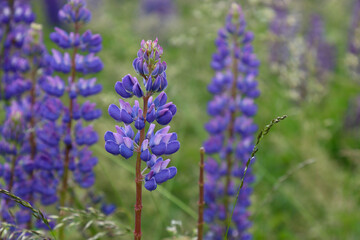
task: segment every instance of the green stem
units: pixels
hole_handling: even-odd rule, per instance
[[[281,116],[283,117],[278,117],[274,119],[267,125],[265,127],[262,131],[258,134],[256,142],[253,148],[253,150],[249,158],[246,163],[246,167],[245,167],[243,175],[241,181],[241,183],[238,189],[237,193],[236,198],[233,205],[232,210],[227,227],[226,234],[225,232],[224,240],[227,240],[227,237],[230,226],[231,220],[234,213],[235,208],[239,197],[240,192],[243,186],[245,177],[250,163],[251,161],[254,157],[258,150],[258,146],[263,137],[267,135],[271,128],[276,124],[283,120],[288,116],[286,115]]]

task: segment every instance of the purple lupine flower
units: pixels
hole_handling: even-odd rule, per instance
[[[325,76],[335,70],[336,58],[335,46],[334,46],[327,42],[325,35],[325,29],[323,20],[320,15],[313,15],[311,19],[310,29],[308,31],[307,37],[306,41],[308,49],[312,50],[315,55],[314,57],[315,61],[316,77],[320,82],[324,82],[327,76]],[[304,61],[307,61],[306,56]],[[305,63],[306,68],[307,67]]]
[[[100,59],[95,54],[99,52],[102,48],[102,40],[100,34],[94,34],[89,30],[83,30],[85,24],[91,20],[91,12],[87,9],[85,0],[67,0],[65,5],[60,9],[58,14],[60,22],[65,24],[69,24],[74,31],[69,31],[56,27],[54,32],[50,34],[50,38],[58,47],[58,49],[52,49],[52,54],[47,56],[47,61],[50,65],[60,76],[55,75],[47,77],[41,80],[41,86],[43,90],[51,96],[49,101],[60,102],[62,105],[60,98],[64,93],[69,97],[68,105],[58,109],[53,104],[48,107],[54,115],[59,111],[62,118],[62,124],[60,133],[52,131],[48,132],[57,136],[56,141],[60,138],[65,144],[64,148],[60,150],[60,162],[57,168],[59,176],[62,178],[61,182],[60,191],[66,191],[67,183],[70,177],[69,171],[71,171],[74,180],[81,188],[90,188],[95,183],[95,175],[93,170],[97,163],[97,158],[93,157],[91,150],[87,147],[95,144],[98,140],[98,136],[92,125],[88,125],[88,123],[101,117],[101,110],[96,108],[96,104],[89,101],[80,101],[79,96],[88,97],[99,93],[102,89],[101,85],[96,83],[96,78],[85,79],[86,75],[97,73],[102,70],[103,65]],[[60,199],[61,206],[66,200],[66,195]],[[53,154],[59,154],[57,151]]]
[[[360,37],[360,0],[354,0],[354,4],[352,17],[349,30],[348,49],[349,55],[348,60],[349,58],[348,63],[349,69],[354,76],[360,76],[360,45],[358,40]]]
[[[141,42],[141,47],[137,54],[137,58],[133,61],[133,67],[142,79],[142,83],[135,77],[128,74],[120,81],[115,84],[115,91],[124,99],[134,96],[142,98],[144,103],[141,108],[139,101],[135,100],[133,107],[122,99],[119,99],[120,107],[112,103],[108,108],[109,115],[117,121],[124,123],[124,127],[116,126],[116,132],[106,132],[104,137],[105,139],[105,149],[110,153],[114,155],[121,155],[126,159],[132,157],[135,151],[139,155],[138,160],[142,160],[147,163],[147,166],[150,170],[143,179],[147,190],[152,191],[156,189],[158,185],[172,178],[176,175],[176,167],[166,168],[171,159],[164,161],[160,156],[165,154],[170,155],[178,151],[180,146],[176,133],[169,133],[170,126],[167,126],[155,132],[155,126],[154,121],[161,125],[167,125],[176,113],[176,106],[171,102],[167,102],[167,95],[163,91],[167,86],[166,72],[167,64],[161,60],[163,50],[156,38],[155,42],[150,40]],[[153,100],[153,94],[161,93]],[[130,124],[132,124],[138,132],[136,134]],[[149,123],[148,128],[146,123]]]
[[[223,239],[231,212],[237,185],[241,176],[247,160],[251,153],[253,145],[253,136],[258,127],[253,122],[252,117],[257,113],[257,106],[254,102],[254,98],[258,97],[260,93],[257,87],[256,78],[258,74],[258,67],[260,63],[253,51],[252,42],[254,34],[246,30],[246,23],[240,6],[234,3],[231,7],[226,19],[225,27],[219,30],[215,44],[217,48],[217,52],[213,54],[211,65],[215,71],[215,75],[208,87],[208,91],[214,95],[207,108],[208,113],[212,118],[204,125],[209,134],[209,138],[204,144],[205,152],[216,157],[208,157],[205,163],[206,180],[204,188],[206,208],[204,214],[204,219],[210,226],[205,238],[209,240]],[[233,217],[227,239],[248,239],[250,235],[247,231],[250,226],[248,207],[250,198],[252,177],[249,173],[245,179],[245,183],[240,193],[240,197],[235,209],[236,217]]]
[[[113,204],[109,204],[103,203],[101,207],[101,211],[106,215],[110,215],[114,213],[116,209],[116,206]]]
[[[57,194],[56,190],[58,183],[55,173],[57,166],[57,161],[53,159],[59,159],[58,149],[59,145],[59,129],[54,122],[59,118],[62,107],[61,101],[40,91],[41,79],[47,79],[46,73],[52,72],[46,64],[45,58],[46,54],[45,48],[43,44],[41,26],[36,24],[31,24],[31,28],[28,31],[24,40],[22,49],[24,56],[27,56],[27,60],[31,65],[30,95],[17,100],[17,108],[21,110],[22,118],[24,125],[22,130],[23,134],[23,139],[17,139],[15,151],[6,151],[8,160],[15,157],[15,164],[9,163],[14,167],[6,168],[5,180],[15,194],[34,205],[38,204],[47,205],[57,202]],[[31,212],[28,210],[22,210],[16,213],[15,219],[19,223],[31,222]],[[6,132],[1,134],[5,139]],[[16,149],[20,153],[16,156]],[[10,145],[10,150],[15,148]],[[11,202],[6,202],[8,206]],[[38,73],[42,73],[38,77]],[[15,155],[11,158],[11,154]],[[9,120],[14,123],[10,118]]]
[[[176,13],[176,10],[175,5],[173,0],[142,0],[140,4],[141,10],[143,14],[148,15],[154,14],[159,16],[163,18],[169,17]]]
[[[18,97],[31,88],[31,83],[24,78],[23,74],[29,70],[30,66],[22,49],[24,42],[30,23],[34,21],[35,17],[28,1],[14,0],[16,1],[6,1],[2,0],[0,3],[0,40],[2,40],[2,44],[0,54],[0,68],[3,72],[2,77],[0,80],[0,98],[8,100],[14,97]]]
[[[290,13],[288,5],[284,2],[274,1],[271,6],[274,12],[274,16],[270,24],[269,29],[272,36],[272,41],[270,41],[269,49],[270,53],[270,61],[272,64],[285,65],[290,57],[290,51],[288,42],[292,39],[294,39],[298,31],[299,27],[299,22],[295,15]]]
[[[12,101],[10,105],[6,109],[6,119],[2,127],[1,132],[2,139],[1,142],[2,148],[1,155],[5,158],[5,163],[1,167],[2,176],[4,181],[4,188],[11,192],[19,193],[18,189],[19,190],[17,182],[24,180],[26,174],[22,174],[25,168],[23,170],[21,163],[23,162],[21,159],[24,144],[26,140],[26,121],[24,115],[24,111],[21,105],[15,101]],[[0,195],[1,199],[1,215],[4,221],[11,223],[14,223],[15,219],[13,219],[8,210],[13,207],[14,203],[5,197]],[[29,187],[28,189],[26,185],[22,187],[27,191],[32,190]],[[22,198],[25,195],[21,195]]]

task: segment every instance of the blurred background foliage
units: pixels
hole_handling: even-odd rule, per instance
[[[309,98],[298,101],[291,97],[291,83],[298,74],[295,69],[285,72],[276,71],[269,59],[269,48],[272,37],[269,26],[274,14],[269,0],[243,0],[238,2],[243,8],[249,29],[255,33],[254,49],[262,63],[258,80],[262,94],[256,101],[260,109],[255,120],[261,128],[275,117],[286,114],[290,117],[275,127],[260,147],[254,167],[256,178],[251,208],[253,225],[251,231],[256,239],[360,239],[360,162],[359,103],[348,104],[360,93],[359,78],[349,73],[347,66],[348,35],[353,5],[353,0],[304,0],[298,1],[274,0],[287,5],[289,10],[300,22],[298,37],[303,38],[311,25],[310,16],[317,13],[324,18],[326,40],[334,47],[336,55],[336,66],[333,72],[329,75],[321,93],[315,92]],[[103,111],[103,118],[94,124],[101,137],[108,130],[114,130],[115,123],[107,114],[108,104],[117,103],[119,97],[114,90],[114,84],[128,73],[136,75],[131,65],[142,39],[153,39],[157,37],[164,50],[164,59],[168,65],[167,73],[169,84],[167,92],[169,99],[177,105],[178,112],[172,123],[172,130],[178,133],[182,148],[173,156],[172,163],[179,169],[175,180],[163,184],[159,190],[153,192],[143,191],[143,239],[162,239],[172,237],[172,229],[166,230],[173,220],[181,220],[181,232],[190,235],[196,226],[196,214],[198,194],[198,176],[199,148],[208,135],[202,126],[207,122],[206,105],[211,98],[206,88],[214,73],[210,66],[211,57],[215,49],[214,42],[218,29],[223,26],[225,16],[232,1],[202,0],[179,0],[175,1],[155,0],[89,0],[89,6],[93,12],[93,20],[88,28],[103,36],[103,50],[100,54],[106,68],[97,76],[105,89],[97,98],[97,104]],[[119,206],[114,218],[117,222],[133,227],[133,209],[135,198],[134,159],[125,160],[106,153],[103,146],[105,142],[101,141],[93,148],[100,161],[96,169],[97,178],[95,191],[103,193],[109,201]],[[53,28],[45,12],[45,0],[32,1],[39,23],[49,23],[44,26],[47,49],[55,46],[47,37]],[[297,167],[285,180],[281,182],[281,177]],[[298,165],[311,159],[312,163],[302,167]],[[292,44],[294,39],[286,39],[285,44]],[[130,234],[121,239],[131,239]],[[312,51],[305,47],[303,51]]]

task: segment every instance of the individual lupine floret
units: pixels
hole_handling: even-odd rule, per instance
[[[118,81],[115,85],[115,89],[116,91],[121,97],[126,98],[130,98],[134,95],[138,97],[142,97],[143,96],[143,92],[138,81],[136,77],[133,77],[129,74],[122,79],[122,83]]]
[[[63,104],[62,103],[60,99],[53,97],[47,96],[49,97],[44,98],[44,101],[42,105],[41,104],[40,112],[41,116],[46,119],[51,121],[55,121],[59,118],[62,113]]]
[[[152,98],[152,97],[149,98],[148,105],[148,110],[146,116],[146,120],[151,123],[155,120],[160,124],[162,125],[166,125],[171,122],[172,118],[176,114],[177,110],[176,106],[171,102],[167,103],[167,96],[165,92],[161,92],[155,99],[153,103]]]
[[[100,109],[96,109],[96,104],[88,101],[86,101],[81,107],[81,112],[82,118],[86,121],[91,121],[97,119],[101,116],[102,113]]]
[[[101,92],[102,88],[103,87],[99,84],[96,84],[96,78],[92,78],[88,80],[85,80],[81,78],[78,81],[77,86],[77,90],[80,95],[84,97],[86,97],[97,94],[97,93]]]
[[[106,132],[104,137],[105,141],[105,149],[110,153],[114,155],[116,155],[121,154],[125,159],[129,158],[133,155],[134,145],[133,141],[134,137],[134,132],[129,124],[124,126],[126,127],[122,127],[116,126],[116,132]]]
[[[98,136],[97,134],[91,125],[84,127],[83,128],[82,123],[80,120],[75,126],[74,130],[75,132],[75,140],[78,146],[86,145],[89,146],[95,144],[98,140]]]
[[[40,82],[39,82],[42,89],[44,91],[48,94],[55,97],[62,97],[65,91],[65,84],[63,80],[58,76],[53,76],[55,77],[49,76],[43,76],[40,80]]]
[[[91,34],[93,33],[89,30],[88,30],[81,35],[80,42],[80,48],[82,51],[86,51],[90,52],[95,53],[99,52],[102,48],[102,39],[100,35],[98,34]]]
[[[142,109],[139,107],[139,103],[136,99],[133,107],[128,103],[124,101],[120,99],[119,98],[120,108],[113,104],[110,105],[108,111],[111,117],[120,122],[124,122],[126,124],[130,124],[135,121],[135,127],[139,130],[143,129],[145,126],[144,120],[143,113]]]
[[[155,127],[155,124],[150,124],[150,126],[145,139],[143,143],[145,142],[145,147],[147,145],[145,141],[145,140],[149,140],[148,147],[151,149],[152,153],[156,155],[156,156],[160,156],[164,154],[166,155],[170,155],[178,151],[180,147],[180,143],[177,139],[177,134],[175,133],[168,133],[170,126],[165,127],[159,130],[154,134],[153,132]]]
[[[128,74],[120,81],[115,84],[115,91],[123,98],[130,98],[134,96],[143,99],[142,108],[136,99],[133,107],[122,99],[119,100],[120,108],[114,104],[110,105],[108,111],[110,116],[116,120],[125,124],[125,128],[116,126],[116,132],[106,132],[104,137],[105,139],[105,149],[110,153],[114,155],[121,155],[126,159],[132,157],[134,152],[137,152],[136,170],[136,193],[137,197],[135,209],[135,229],[134,233],[135,239],[141,239],[141,204],[142,181],[145,181],[145,188],[150,191],[155,190],[157,185],[175,176],[177,171],[175,167],[165,168],[170,160],[166,160],[163,164],[156,165],[156,159],[163,154],[169,155],[174,153],[179,150],[180,144],[177,139],[176,133],[169,133],[169,125],[163,128],[154,133],[156,125],[152,123],[156,120],[160,125],[167,125],[176,113],[176,106],[171,102],[167,103],[167,97],[164,92],[160,93],[153,101],[153,95],[164,90],[167,86],[166,71],[167,66],[165,62],[161,61],[163,50],[157,39],[154,41],[141,41],[141,47],[133,63],[134,70],[144,79],[141,84],[137,78]],[[145,161],[148,164],[145,170],[141,173],[141,161]],[[138,131],[136,135],[129,124],[133,124]],[[149,167],[150,171],[144,178],[143,173]],[[146,132],[147,123],[151,123],[150,124]]]
[[[85,9],[86,1],[84,0],[68,0],[68,2],[59,12],[59,18],[61,22],[64,22],[69,24],[76,23],[86,23],[90,21],[91,19],[91,13],[86,7]]]
[[[66,49],[77,46],[80,44],[80,37],[79,33],[76,33],[76,34],[72,32],[69,34],[65,31],[57,27],[55,27],[55,32],[51,33],[50,35],[50,39],[59,46],[64,49]]]
[[[147,190],[152,191],[156,189],[158,184],[164,183],[165,182],[170,179],[171,179],[176,175],[177,171],[176,167],[171,167],[167,168],[168,163],[169,165],[170,159],[165,160],[164,162],[161,157],[157,159],[155,163],[151,168],[150,172],[144,178],[145,182],[144,186]]]
[[[239,5],[233,4],[226,18],[225,28],[219,30],[215,44],[218,50],[213,56],[211,66],[215,71],[215,75],[208,87],[208,91],[214,95],[213,99],[208,103],[207,113],[213,118],[204,126],[210,135],[208,140],[204,142],[205,153],[215,155],[208,158],[205,164],[206,178],[205,187],[205,195],[206,209],[204,214],[205,220],[210,226],[205,238],[209,240],[223,239],[225,234],[227,225],[231,224],[227,239],[248,239],[250,235],[246,232],[250,225],[248,220],[249,214],[246,209],[249,205],[251,176],[246,177],[244,187],[241,191],[241,197],[234,211],[238,214],[236,218],[231,218],[232,202],[236,193],[236,185],[243,171],[247,158],[252,151],[254,139],[253,135],[258,128],[251,118],[257,113],[257,107],[253,100],[260,95],[255,78],[258,74],[258,67],[260,63],[255,54],[251,43],[254,38],[254,34],[247,31],[244,17]]]

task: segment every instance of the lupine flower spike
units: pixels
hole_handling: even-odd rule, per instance
[[[38,134],[41,130],[40,122],[46,119],[42,114],[41,110],[43,106],[41,99],[43,97],[39,87],[39,75],[43,76],[49,72],[45,62],[45,49],[43,45],[42,38],[41,26],[36,24],[31,24],[30,28],[26,27],[35,19],[30,7],[25,1],[10,2],[10,5],[3,4],[2,20],[6,19],[6,13],[9,13],[8,27],[5,32],[4,38],[9,41],[3,49],[4,59],[4,94],[3,96],[7,101],[16,96],[16,100],[11,100],[11,104],[7,109],[7,118],[3,126],[1,143],[2,145],[1,155],[4,155],[6,162],[3,166],[0,166],[4,170],[2,175],[5,181],[5,188],[32,204],[36,204],[39,199],[42,205],[49,205],[57,201],[56,190],[56,180],[53,173],[52,165],[50,160],[52,156],[47,154],[51,152],[44,144],[41,139],[44,135]],[[11,223],[16,222],[20,228],[25,227],[26,222],[28,228],[32,229],[32,213],[25,209],[19,209],[14,215],[9,214],[9,210],[14,206],[14,202],[6,201],[1,205],[2,209],[2,219],[7,222]],[[6,68],[15,56],[21,62],[13,61],[14,68]],[[22,31],[16,32],[15,37],[11,29],[17,29],[22,25]],[[9,130],[13,131],[12,135],[7,136]],[[41,227],[38,222],[36,222],[36,227]],[[22,133],[16,133],[20,128]],[[27,96],[26,90],[30,90]],[[14,117],[19,115],[21,119]],[[14,48],[10,51],[12,44]],[[26,69],[21,67],[27,65]],[[11,128],[16,125],[16,129]],[[23,88],[26,84],[27,88]]]
[[[78,99],[79,96],[87,97],[99,93],[102,89],[101,85],[96,83],[96,78],[85,79],[77,76],[97,73],[102,70],[103,66],[102,62],[95,54],[99,52],[102,48],[102,37],[98,34],[94,34],[89,30],[81,33],[82,27],[91,20],[91,12],[86,8],[86,4],[85,0],[68,0],[66,4],[59,10],[59,20],[64,23],[70,24],[74,31],[69,33],[62,29],[56,27],[54,32],[50,34],[50,39],[61,48],[70,52],[63,52],[53,49],[52,54],[48,61],[53,69],[57,72],[68,75],[68,79],[63,79],[59,76],[55,76],[44,79],[43,86],[52,96],[53,104],[49,104],[48,108],[54,113],[54,119],[61,113],[62,117],[63,140],[65,144],[64,156],[59,173],[62,177],[61,181],[60,198],[60,205],[65,207],[70,175],[70,170],[73,174],[74,180],[81,188],[89,188],[95,183],[95,176],[93,169],[97,162],[97,158],[93,157],[89,147],[98,141],[98,137],[92,126],[85,124],[101,117],[101,111],[97,109],[95,104],[87,101],[80,105]],[[59,100],[58,98],[66,91],[69,98],[69,103],[67,107],[54,107]],[[59,230],[59,238],[64,239],[64,227]],[[78,159],[76,163],[74,159]]]
[[[227,225],[232,224],[227,239],[250,239],[251,235],[246,231],[250,226],[248,207],[250,205],[251,183],[254,179],[250,174],[245,178],[246,183],[241,191],[239,200],[231,223],[230,217],[232,202],[236,193],[236,185],[241,177],[247,160],[252,151],[254,137],[257,127],[253,122],[252,117],[257,113],[257,107],[253,100],[260,95],[257,84],[258,67],[260,63],[253,51],[252,42],[254,34],[246,30],[246,23],[240,6],[233,3],[226,18],[225,28],[220,29],[216,41],[217,52],[213,56],[211,66],[215,71],[215,75],[208,87],[209,92],[214,95],[208,106],[208,114],[213,118],[204,126],[211,136],[204,144],[206,154],[211,155],[207,159],[205,165],[206,178],[205,185],[205,198],[206,208],[204,214],[204,219],[209,225],[209,229],[204,239],[212,240],[223,239],[225,234]]]
[[[126,159],[132,157],[135,151],[137,153],[136,168],[136,179],[135,177],[136,189],[135,224],[134,239],[138,240],[141,239],[141,220],[142,198],[142,182],[147,190],[152,191],[156,189],[158,185],[163,183],[172,178],[176,175],[177,171],[176,167],[168,167],[170,159],[163,160],[162,155],[170,155],[178,151],[180,146],[176,133],[169,133],[170,126],[166,126],[155,132],[156,122],[160,125],[166,125],[170,123],[177,110],[175,105],[171,102],[167,102],[167,96],[164,91],[168,84],[166,74],[167,64],[161,60],[163,50],[156,38],[155,42],[150,40],[141,42],[141,46],[133,62],[133,66],[136,72],[142,80],[141,82],[135,77],[128,74],[115,84],[115,90],[121,97],[119,100],[119,105],[111,104],[108,110],[110,116],[117,121],[123,123],[123,126],[116,126],[116,132],[105,132],[105,150],[114,155],[120,155]],[[141,106],[137,99],[133,106],[123,100],[134,96],[143,100]],[[146,162],[146,168],[142,172],[141,165],[141,161]],[[146,169],[150,171],[144,176],[143,174]],[[155,99],[153,95],[160,93]]]

